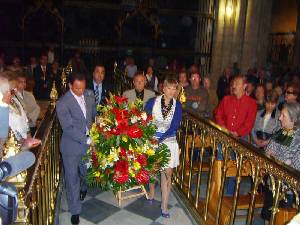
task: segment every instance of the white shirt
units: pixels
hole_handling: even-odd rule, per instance
[[[70,90],[71,94],[73,95],[80,107],[83,113],[85,118],[86,118],[86,104],[84,99],[84,95],[78,96]]]
[[[16,107],[14,107],[11,105],[10,104],[9,117],[9,125],[16,135],[16,137],[19,141],[21,138],[25,139],[27,138],[27,134],[29,130],[28,119],[22,105],[21,104],[14,96],[13,98],[13,102],[14,102]]]
[[[265,114],[263,124],[263,130],[264,132],[265,128],[267,125],[271,117],[271,113],[267,114]]]
[[[126,67],[127,75],[128,77],[133,78],[135,74],[137,71],[137,66],[135,65],[127,65]]]
[[[23,92],[18,91],[17,93],[18,94],[16,95],[22,99],[24,99],[24,92],[22,91]]]
[[[158,80],[156,76],[155,77],[154,87],[153,90],[157,92],[158,92]],[[147,82],[151,82],[152,76],[155,76],[153,75],[146,74],[146,76]]]
[[[48,63],[52,64],[54,62],[55,56],[53,51],[48,51]]]
[[[83,113],[85,118],[86,118],[86,104],[84,99],[84,95],[80,96],[78,96],[70,90],[71,93],[74,97],[78,103]],[[86,142],[88,145],[91,144],[92,140],[89,136],[87,139],[87,142]],[[89,131],[87,127],[86,128],[86,135],[90,134],[89,133]]]

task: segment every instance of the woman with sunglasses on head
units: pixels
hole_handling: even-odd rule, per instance
[[[293,103],[300,102],[300,85],[297,83],[289,83],[288,82],[287,87],[284,93],[284,102],[282,102],[278,105],[278,109],[281,110],[285,102],[286,103]]]

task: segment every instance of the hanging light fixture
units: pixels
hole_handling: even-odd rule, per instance
[[[228,1],[226,5],[225,12],[227,17],[230,18],[232,17],[233,11],[233,5],[231,1]]]

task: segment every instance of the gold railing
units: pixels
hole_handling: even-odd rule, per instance
[[[199,224],[233,224],[238,220],[245,219],[247,225],[252,224],[255,216],[259,216],[255,212],[260,214],[260,209],[263,205],[264,195],[263,187],[269,186],[273,196],[270,224],[285,224],[299,209],[300,173],[267,156],[258,149],[245,142],[236,139],[211,121],[203,119],[189,113],[185,112],[178,135],[178,140],[180,148],[180,164],[177,168],[174,175],[174,190],[181,198],[191,213]],[[232,196],[225,195],[226,183],[227,177],[235,177],[235,190]],[[279,208],[279,202],[285,200],[287,193],[292,193],[294,198],[293,208]],[[240,193],[241,184],[246,181],[251,184],[246,193]],[[236,215],[237,210],[244,212],[244,216]],[[220,159],[217,151],[221,152],[224,159]]]
[[[50,105],[38,130],[35,137],[42,140],[42,145],[29,151],[34,153],[36,157],[35,164],[26,171],[21,174],[21,178],[19,175],[8,180],[17,187],[19,204],[18,209],[17,218],[14,224],[19,224],[44,225],[53,224],[55,215],[55,210],[60,180],[61,165],[60,161],[59,144],[61,130],[56,115],[54,105]],[[6,148],[16,153],[20,151],[20,146],[15,144],[16,142],[12,136],[8,139]]]

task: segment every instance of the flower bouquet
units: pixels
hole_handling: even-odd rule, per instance
[[[156,127],[152,122],[152,116],[143,111],[143,104],[141,100],[137,100],[132,104],[128,104],[127,98],[111,95],[107,105],[97,107],[98,115],[95,122],[92,126],[90,133],[93,143],[89,148],[87,156],[90,162],[88,168],[87,177],[86,177],[88,184],[99,186],[102,190],[113,190],[115,193],[121,190],[125,190],[138,185],[143,185],[153,181],[159,170],[167,165],[170,155],[170,151],[165,144],[159,144],[154,137],[156,131]]]

